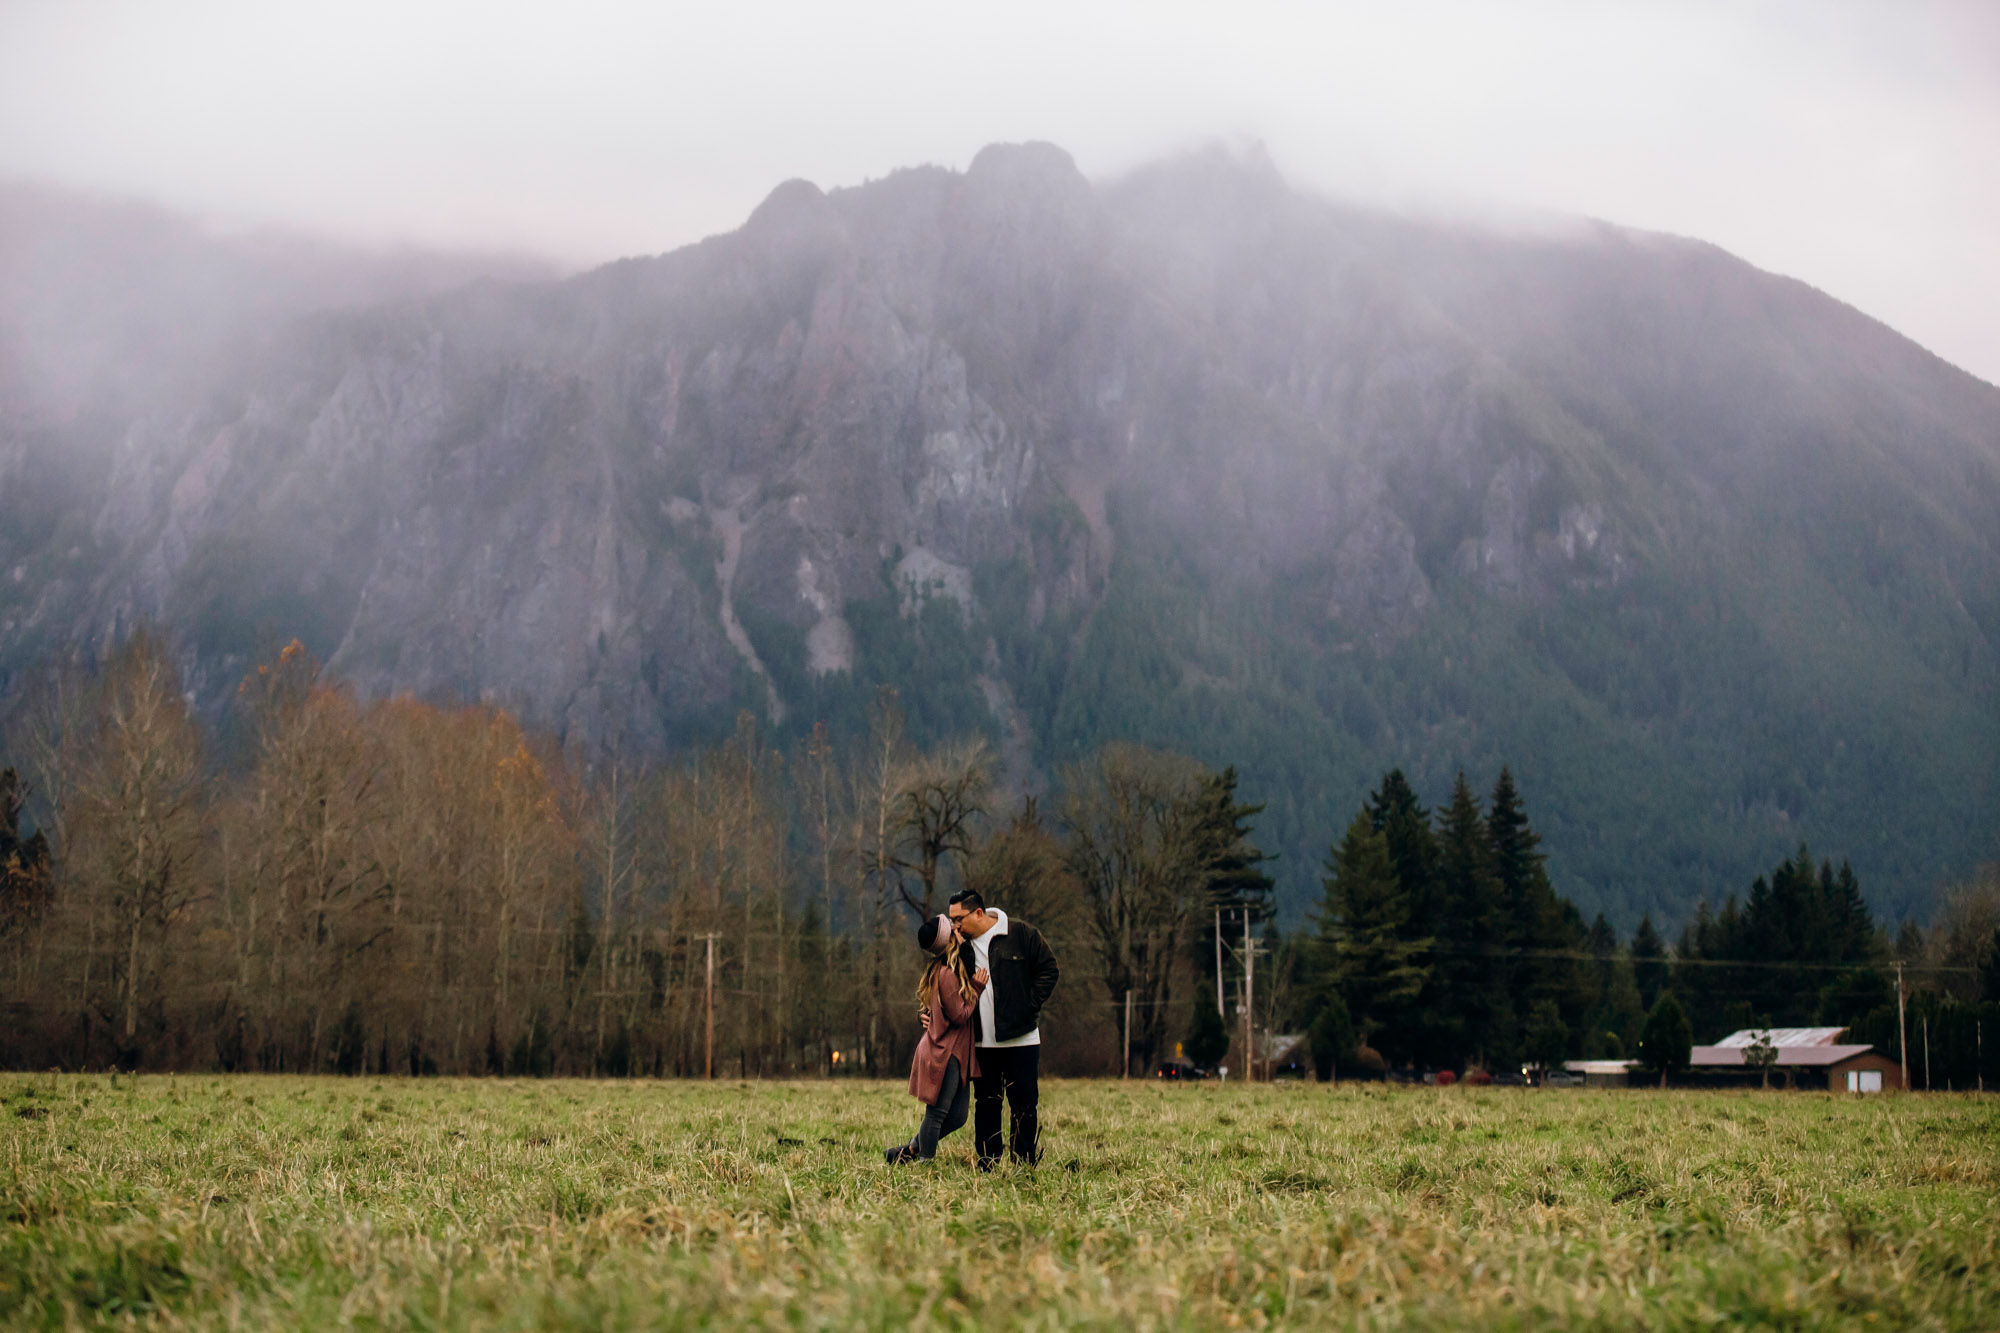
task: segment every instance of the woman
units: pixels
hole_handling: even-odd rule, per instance
[[[928,1107],[917,1135],[909,1142],[884,1150],[889,1163],[934,1159],[939,1140],[962,1126],[967,1119],[970,1079],[979,1073],[974,1046],[973,1021],[978,999],[989,978],[985,968],[968,973],[970,955],[947,917],[939,916],[925,922],[918,930],[918,944],[931,955],[916,993],[921,1007],[931,1018],[914,1054],[909,1091]]]

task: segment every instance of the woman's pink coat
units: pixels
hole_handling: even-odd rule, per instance
[[[913,1059],[909,1088],[911,1094],[927,1105],[936,1102],[949,1059],[959,1059],[962,1077],[969,1079],[979,1073],[974,1043],[973,1023],[978,998],[986,983],[973,981],[973,998],[969,1001],[961,996],[956,974],[948,966],[940,969],[937,979],[937,1005],[931,1016],[930,1027],[918,1044]]]

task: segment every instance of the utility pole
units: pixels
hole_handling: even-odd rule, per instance
[[[1907,1040],[1903,975],[1903,964],[1899,959],[1897,966],[1898,1011],[1899,1025],[1899,1056],[1903,1089],[1907,1092],[1910,1088],[1907,1054]]]
[[[1216,1003],[1219,1018],[1226,1015],[1224,999],[1222,923],[1220,908],[1218,905],[1215,909],[1215,966]]]
[[[1983,1019],[1976,1021],[1975,1027],[1976,1037],[1976,1086],[1978,1091],[1983,1093]]]
[[[713,1077],[714,1030],[714,1000],[715,932],[710,932],[704,937],[706,942],[705,1025],[705,1078],[712,1081]]]
[[[1932,1084],[1929,1058],[1928,1035],[1928,1018],[1921,1019],[1923,1049],[1923,1066],[1926,1079],[1926,1091],[1931,1090]]]
[[[1124,1017],[1123,1061],[1121,1069],[1121,1078],[1129,1078],[1130,1069],[1131,1033],[1133,1002],[1133,992],[1128,988],[1125,995]]]
[[[1246,1081],[1254,1081],[1256,1070],[1256,1058],[1254,1046],[1254,960],[1255,946],[1251,933],[1250,911],[1247,903],[1244,907],[1244,1011],[1243,1022]]]

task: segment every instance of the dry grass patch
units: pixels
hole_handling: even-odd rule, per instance
[[[1801,1094],[1197,1087],[1052,1082],[1045,1089],[1046,1160],[1040,1169],[975,1174],[961,1134],[932,1167],[886,1169],[878,1149],[911,1129],[916,1107],[894,1084],[715,1084],[2,1076],[0,1091],[0,1324],[436,1328],[783,1326],[788,1327],[1084,1327],[1690,1325],[1993,1327],[2000,1324],[1999,1200],[1993,1163],[2000,1104],[1969,1097],[1858,1099]]]

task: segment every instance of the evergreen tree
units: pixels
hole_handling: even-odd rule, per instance
[[[1585,1015],[1585,979],[1572,955],[1581,945],[1583,932],[1575,922],[1574,908],[1556,895],[1547,876],[1545,855],[1539,851],[1540,839],[1530,825],[1510,769],[1503,767],[1490,799],[1486,817],[1494,878],[1507,925],[1505,939],[1511,953],[1506,967],[1510,1008],[1515,1016],[1527,1016],[1545,1001],[1556,1005],[1566,1025],[1581,1024]]]
[[[1591,957],[1586,980],[1588,1017],[1583,1026],[1582,1045],[1585,1058],[1620,1058],[1635,1041],[1646,1010],[1641,1003],[1630,956],[1619,948],[1616,932],[1601,912],[1594,920],[1585,935],[1585,948]]]
[[[1875,961],[1880,955],[1874,918],[1860,891],[1857,879],[1849,863],[1843,860],[1837,872],[1828,873],[1823,865],[1821,893],[1825,906],[1831,955],[1841,961]]]
[[[1274,882],[1260,867],[1272,859],[1251,841],[1255,828],[1252,819],[1263,812],[1266,806],[1239,804],[1236,799],[1238,772],[1231,765],[1217,773],[1205,775],[1193,800],[1197,847],[1211,900],[1223,905],[1252,904],[1254,920],[1266,916]]]
[[[1397,1027],[1428,976],[1430,939],[1408,939],[1409,909],[1385,839],[1365,810],[1357,814],[1343,838],[1330,855],[1319,924],[1319,941],[1324,961],[1322,974],[1365,1039],[1392,1059],[1408,1057],[1408,1034]]]
[[[1634,934],[1630,949],[1633,977],[1643,1009],[1650,1012],[1666,984],[1668,975],[1665,946],[1650,919],[1650,914],[1644,914]]]
[[[1914,963],[1922,960],[1925,950],[1925,943],[1922,930],[1915,921],[1905,918],[1899,927],[1893,946],[1893,957],[1907,963]]]
[[[1430,812],[1425,808],[1400,769],[1390,769],[1369,796],[1365,807],[1372,823],[1386,841],[1408,911],[1403,938],[1412,941],[1432,938],[1443,908],[1438,873],[1438,849]],[[1434,967],[1420,992],[1406,1007],[1403,1026],[1408,1058],[1440,1066],[1456,1058],[1455,1021],[1441,987],[1444,980]]]
[[[1225,950],[1241,938],[1245,912],[1253,922],[1269,919],[1274,881],[1260,868],[1272,859],[1251,841],[1255,829],[1251,820],[1266,808],[1262,805],[1244,805],[1236,802],[1237,771],[1231,766],[1201,779],[1193,800],[1193,850],[1207,894],[1207,909],[1190,938],[1199,971],[1213,983],[1215,977],[1218,910]]]
[[[1462,771],[1457,776],[1449,804],[1438,814],[1438,873],[1440,906],[1437,928],[1439,1008],[1443,1016],[1442,1030],[1453,1056],[1506,1064],[1515,1058],[1514,1029],[1503,958],[1506,921],[1492,867],[1487,827],[1477,801]]]
[[[1590,924],[1585,937],[1585,947],[1600,967],[1605,965],[1617,955],[1617,939],[1615,930],[1601,910]]]
[[[1893,1009],[1894,999],[1893,972],[1880,967],[1872,966],[1837,973],[1818,993],[1815,1020],[1823,1025],[1853,1027],[1865,1021],[1869,1015],[1885,1007]]]
[[[1630,955],[1620,954],[1612,963],[1607,986],[1596,1011],[1590,1043],[1594,1049],[1587,1050],[1585,1055],[1612,1059],[1623,1058],[1636,1044],[1646,1013],[1635,977],[1635,971]]]
[[[1317,1015],[1308,1029],[1308,1036],[1318,1080],[1324,1083],[1337,1078],[1340,1065],[1353,1062],[1359,1044],[1347,1008],[1336,991],[1326,995]]]
[[[1411,908],[1413,921],[1424,922],[1437,907],[1437,844],[1431,825],[1431,817],[1399,769],[1392,769],[1385,775],[1379,788],[1369,794],[1366,810],[1374,827],[1384,835],[1400,883]]]
[[[1563,1021],[1557,1006],[1553,1000],[1541,1000],[1534,1006],[1525,1025],[1523,1039],[1523,1054],[1529,1063],[1544,1071],[1558,1067],[1567,1056],[1571,1036],[1569,1028]]]
[[[1186,1046],[1188,1056],[1198,1067],[1211,1068],[1226,1055],[1231,1040],[1223,1015],[1203,995],[1195,999],[1193,1023]]]
[[[1687,1012],[1697,1031],[1725,1032],[1753,1025],[1798,1026],[1819,1019],[1850,1026],[1880,1004],[1887,982],[1873,965],[1881,962],[1882,946],[1850,865],[1815,861],[1804,844],[1766,876],[1757,876],[1741,903],[1733,894],[1716,913],[1701,905],[1681,938],[1677,990],[1690,998]],[[1913,958],[1923,954],[1922,932],[1912,930],[1909,945]]]
[[[1689,1021],[1672,993],[1663,994],[1647,1017],[1639,1039],[1637,1057],[1645,1067],[1658,1073],[1664,1088],[1669,1074],[1687,1069],[1691,1058],[1692,1034]]]
[[[1523,921],[1533,890],[1535,876],[1542,871],[1545,859],[1539,851],[1539,837],[1529,826],[1523,805],[1509,768],[1503,767],[1488,804],[1486,819],[1493,873],[1509,917],[1516,922]]]

